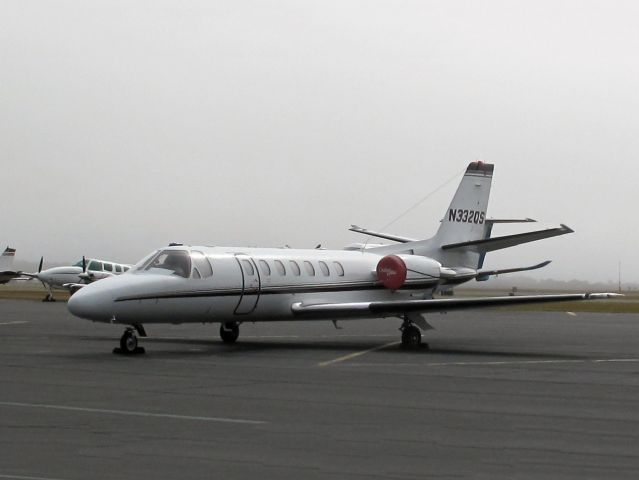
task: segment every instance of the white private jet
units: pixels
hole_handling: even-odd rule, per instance
[[[6,248],[0,257],[0,284],[5,284],[14,279],[21,276],[22,272],[13,270],[13,264],[16,250],[8,246]]]
[[[487,252],[572,232],[567,226],[487,239],[493,224],[487,221],[486,213],[494,165],[476,162],[470,164],[435,236],[427,240],[414,240],[394,236],[399,244],[347,250],[297,249],[189,246],[177,245],[155,251],[136,265],[129,273],[86,286],[69,300],[68,307],[72,314],[88,320],[128,325],[120,340],[120,350],[124,353],[140,352],[136,332],[145,337],[144,324],[155,323],[218,322],[223,342],[234,343],[239,335],[239,327],[242,322],[320,319],[331,320],[373,317],[398,317],[403,319],[401,339],[403,347],[415,348],[421,344],[421,330],[430,328],[421,313],[506,305],[606,298],[615,294],[580,294],[434,299],[432,294],[455,285],[492,275],[541,267],[548,262],[532,267],[503,270],[482,270],[481,265]],[[388,234],[365,231],[374,235],[389,238]]]
[[[22,272],[20,280],[29,280],[36,279],[40,281],[47,290],[47,294],[43,300],[45,302],[54,302],[53,289],[66,290],[73,294],[81,288],[94,281],[121,274],[129,270],[131,265],[122,264],[96,259],[87,259],[83,258],[73,265],[56,267],[42,270],[43,264],[43,258],[40,259],[39,267],[37,273],[30,273]]]

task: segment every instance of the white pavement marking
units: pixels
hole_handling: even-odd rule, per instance
[[[0,479],[26,480],[61,480],[63,479],[48,477],[44,477],[24,476],[16,475],[4,474],[0,474]]]
[[[473,362],[441,362],[419,363],[352,363],[348,366],[357,367],[435,367],[458,366],[498,366],[546,364],[576,364],[599,363],[639,363],[639,358],[610,358],[608,359],[581,359],[549,360],[532,360],[510,361],[495,361]]]
[[[23,324],[30,323],[27,321],[12,321],[8,322],[4,322],[0,323],[0,326],[8,325]],[[1,476],[0,478],[2,478]]]
[[[248,424],[258,425],[268,423],[265,421],[230,418],[218,417],[194,416],[160,413],[105,409],[78,407],[60,405],[40,404],[13,402],[0,402],[0,406],[47,409],[94,413],[99,413],[117,415],[172,419],[196,421],[229,423]]]
[[[330,365],[352,359],[366,354],[375,351],[381,350],[388,347],[397,345],[401,342],[393,342],[359,352],[355,352],[335,359],[319,363],[318,366],[322,367]]]
[[[577,316],[577,314],[573,312],[567,311],[569,312],[565,312],[569,315],[575,317]]]

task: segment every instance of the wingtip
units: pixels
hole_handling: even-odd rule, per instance
[[[587,293],[586,296],[587,299],[603,299],[616,298],[625,297],[625,295],[620,293],[617,293],[608,292],[604,293]]]

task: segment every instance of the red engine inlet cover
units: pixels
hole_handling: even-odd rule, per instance
[[[380,260],[376,269],[378,280],[387,288],[393,290],[399,289],[404,283],[407,277],[407,268],[405,262],[399,257],[395,255],[387,255]]]

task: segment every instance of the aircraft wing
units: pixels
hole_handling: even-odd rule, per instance
[[[19,272],[19,277],[17,278],[14,279],[16,280],[30,280],[36,278],[37,278],[37,273]]]
[[[484,253],[511,247],[521,244],[575,232],[567,226],[562,224],[560,227],[524,233],[483,239],[453,244],[443,245],[441,250],[450,250],[463,248],[473,250],[480,253]]]
[[[481,308],[514,305],[602,299],[615,297],[623,295],[611,293],[580,293],[578,294],[565,294],[545,295],[466,298],[385,301],[312,304],[305,304],[301,302],[292,304],[291,309],[295,315],[311,317],[315,316],[322,317],[333,315],[337,318],[342,317],[390,316],[413,312],[438,312],[456,310]]]

